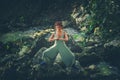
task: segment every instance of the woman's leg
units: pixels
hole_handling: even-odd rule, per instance
[[[75,62],[75,56],[66,45],[59,47],[59,50],[63,63],[68,67],[72,66]]]
[[[42,59],[46,62],[50,63],[54,61],[58,53],[58,50],[56,46],[54,45],[44,51],[42,57]]]

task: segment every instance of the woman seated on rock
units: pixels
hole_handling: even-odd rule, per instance
[[[66,45],[65,42],[66,41],[68,41],[68,37],[67,33],[63,30],[62,22],[61,21],[57,21],[55,24],[55,32],[53,33],[52,34],[49,39],[50,42],[54,41],[54,45],[47,49],[43,52],[42,58],[44,62],[43,62],[40,64],[47,63],[53,63],[55,59],[58,54],[59,53],[61,57],[62,62],[64,63],[66,67],[70,67],[74,65],[76,61],[75,60],[75,56]]]

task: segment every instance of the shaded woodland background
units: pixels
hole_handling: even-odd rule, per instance
[[[119,80],[120,78],[120,36],[120,12],[119,7],[120,9],[120,4],[119,0],[18,0],[1,0],[0,3],[0,80],[39,80],[37,79],[44,80],[86,80]],[[80,72],[73,71],[69,73],[65,70],[63,62],[56,65],[51,65],[46,68],[41,67],[39,64],[41,61],[41,55],[44,50],[52,45],[54,43],[49,43],[47,40],[50,34],[53,30],[55,21],[62,21],[65,29],[69,35],[70,40],[66,43],[69,48],[75,53],[77,59],[80,63]],[[60,60],[56,59],[56,63]]]

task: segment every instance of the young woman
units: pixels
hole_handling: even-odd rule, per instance
[[[67,34],[63,29],[62,23],[59,21],[55,23],[55,32],[50,36],[49,40],[50,42],[54,41],[54,45],[44,51],[43,54],[42,58],[45,62],[49,63],[50,62],[54,62],[55,59],[58,53],[59,53],[63,62],[66,66],[67,67],[68,67],[72,66],[75,62],[75,56],[74,55],[67,46],[66,47],[65,41],[68,41],[68,35]]]

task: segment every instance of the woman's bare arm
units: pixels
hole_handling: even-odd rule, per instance
[[[49,37],[48,41],[51,42],[55,40],[54,37],[54,33],[51,33],[53,34]]]
[[[64,34],[64,38],[59,38],[59,40],[68,41],[69,37],[68,39],[68,36],[66,32]]]
[[[65,39],[64,37],[65,41],[67,41],[69,40],[67,33],[65,31]]]

